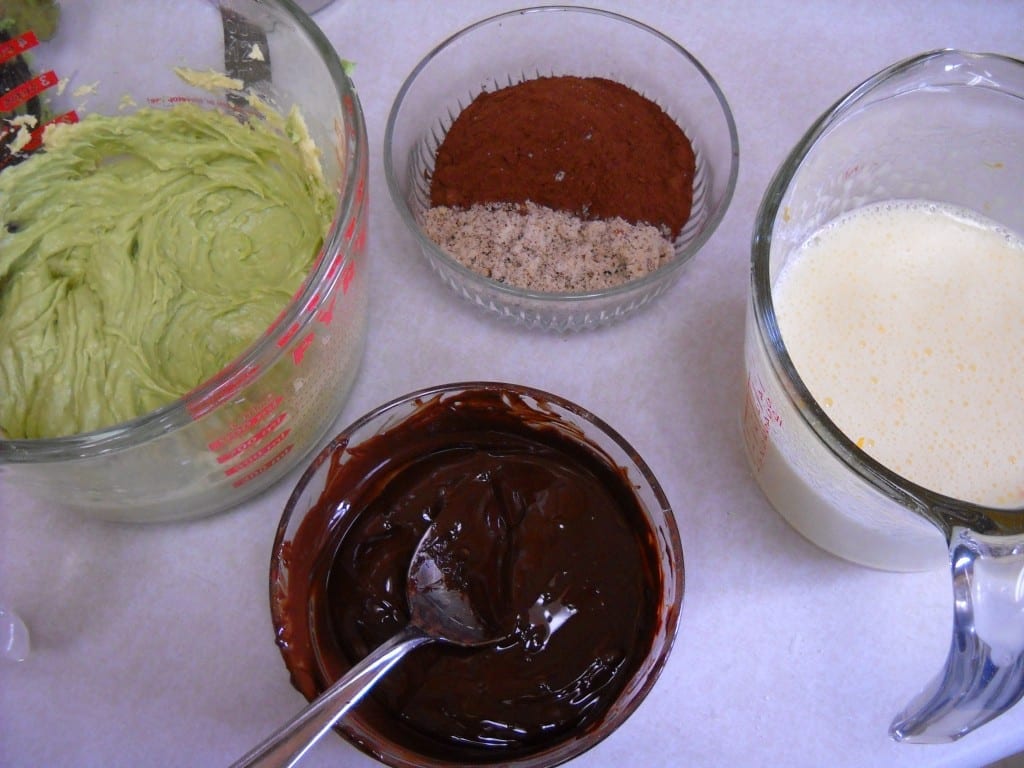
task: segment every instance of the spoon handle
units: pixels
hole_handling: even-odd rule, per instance
[[[417,627],[411,624],[379,646],[334,683],[290,721],[234,764],[231,768],[277,768],[293,766],[312,745],[350,710],[376,683],[380,678],[410,650],[433,639]]]

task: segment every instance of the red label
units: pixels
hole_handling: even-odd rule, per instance
[[[37,149],[41,146],[43,139],[43,135],[47,127],[56,124],[73,124],[78,122],[79,118],[75,111],[71,111],[55,118],[35,128],[31,133],[31,138],[21,151],[26,152],[31,152]]]
[[[243,477],[236,480],[232,483],[233,487],[240,487],[269,470],[286,457],[290,453],[295,445],[289,442],[280,452],[274,456],[263,465]]]
[[[51,87],[57,84],[58,80],[55,72],[51,70],[23,83],[0,96],[0,112],[11,111]]]
[[[354,263],[350,262],[346,266],[342,274],[342,287],[343,293],[347,293],[349,289],[355,273],[355,268]]]
[[[238,463],[226,469],[224,473],[227,477],[233,476],[255,464],[265,457],[287,439],[291,430],[287,428],[276,435],[258,450],[254,453]]]
[[[246,440],[238,445],[233,449],[217,457],[218,463],[225,463],[234,459],[247,451],[263,442],[271,432],[283,423],[286,417],[286,413],[279,413],[277,417]]]
[[[211,411],[219,404],[234,396],[260,375],[260,368],[254,365],[236,375],[235,379],[230,381],[225,384],[221,384],[204,399],[188,404],[189,412],[193,419],[197,420]]]
[[[300,326],[298,322],[293,322],[293,323],[277,342],[278,348],[284,348],[293,339],[300,329]]]
[[[311,331],[293,348],[292,353],[293,362],[296,366],[301,364],[306,352],[313,343],[315,337],[315,333]]]
[[[19,36],[0,43],[0,64],[9,60],[38,45],[38,40],[34,32],[29,31]]]
[[[322,307],[317,311],[316,318],[317,321],[325,325],[329,325],[333,319],[334,309],[337,297],[336,293],[332,295],[326,306]]]
[[[319,292],[315,292],[308,301],[306,305],[303,309],[303,313],[307,314],[313,312],[321,301],[321,297]]]
[[[746,396],[743,417],[743,436],[755,471],[760,472],[764,464],[773,428],[782,428],[782,419],[759,377],[754,374],[748,374]]]
[[[55,123],[73,123],[78,121],[78,116],[73,110],[29,131],[26,126],[19,125],[12,120],[0,119],[0,170],[23,159],[36,150],[42,145],[44,133],[47,127]],[[15,152],[10,152],[10,147],[18,138],[18,134],[23,130],[29,132],[28,141]]]
[[[249,409],[237,423],[231,425],[229,431],[209,443],[208,447],[211,451],[219,452],[236,440],[242,439],[257,429],[260,424],[277,410],[284,400],[281,395],[267,394],[262,402]]]
[[[336,275],[343,262],[343,257],[341,252],[339,252],[332,261],[325,276],[326,280],[329,281],[333,279]]]

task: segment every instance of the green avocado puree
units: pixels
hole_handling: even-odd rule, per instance
[[[300,286],[322,245],[335,202],[319,174],[311,172],[308,137],[297,113],[290,115],[283,135],[260,120],[245,121],[183,102],[170,109],[145,109],[123,116],[90,115],[78,124],[53,126],[46,133],[43,151],[0,174],[0,438],[43,438],[75,434],[123,422],[174,401],[213,376],[270,327]]]

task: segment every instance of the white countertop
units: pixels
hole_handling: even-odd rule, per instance
[[[678,640],[658,683],[638,711],[613,735],[572,764],[580,766],[979,766],[1024,749],[1024,704],[953,745],[899,745],[886,736],[891,717],[943,666],[953,611],[948,574],[890,574],[856,567],[819,551],[792,531],[764,500],[747,469],[737,425],[742,396],[742,337],[748,286],[749,244],[755,212],[771,174],[810,123],[848,89],[890,63],[929,49],[955,47],[1024,56],[1024,5],[1017,0],[970,3],[948,0],[793,2],[592,2],[634,17],[668,34],[698,57],[721,85],[734,111],[741,145],[740,175],[732,205],[721,227],[671,291],[642,313],[606,330],[567,337],[543,335],[500,324],[457,299],[428,269],[388,200],[381,159],[384,126],[392,99],[411,68],[435,44],[467,23],[526,3],[338,0],[315,17],[343,57],[352,60],[371,142],[369,264],[372,302],[367,353],[358,381],[335,431],[378,404],[422,386],[469,379],[498,379],[540,387],[574,400],[604,418],[638,449],[658,476],[677,514],[685,553],[686,587]],[[274,643],[266,592],[271,539],[298,472],[250,504],[212,519],[176,525],[133,527],[70,519],[0,484],[0,602],[21,613],[32,634],[34,653],[23,663],[0,662],[0,766],[218,766],[236,759],[302,706]],[[315,747],[302,765],[372,766],[376,764],[333,734]]]

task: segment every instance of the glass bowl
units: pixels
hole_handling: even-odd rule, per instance
[[[696,254],[716,230],[731,200],[738,172],[738,141],[734,120],[723,93],[707,71],[689,52],[661,33],[627,17],[596,9],[553,6],[529,8],[496,15],[463,29],[435,48],[417,65],[399,90],[387,122],[384,143],[384,168],[390,195],[399,213],[433,270],[460,296],[487,311],[526,327],[567,332],[602,326],[620,320],[657,297],[676,282],[684,265]],[[549,75],[595,76],[617,81],[658,104],[680,126],[692,144],[696,158],[691,217],[673,243],[674,257],[655,271],[612,288],[578,293],[547,293],[513,287],[466,268],[425,234],[421,220],[430,203],[429,189],[435,154],[454,119],[478,94],[522,81]]]
[[[376,643],[364,637],[366,648],[346,652],[346,633],[354,626],[347,608],[339,607],[346,595],[358,605],[392,606],[383,616],[396,632],[405,619],[403,547],[411,549],[430,519],[439,514],[433,502],[422,520],[404,499],[423,497],[406,489],[405,477],[439,477],[436,456],[463,456],[469,445],[475,455],[504,455],[502,468],[522,454],[504,452],[493,435],[527,435],[527,440],[558,440],[567,455],[601,468],[597,476],[610,477],[639,511],[634,535],[657,579],[644,594],[647,608],[634,608],[636,616],[622,623],[640,651],[622,662],[621,690],[605,699],[607,708],[556,736],[510,747],[501,734],[488,731],[491,749],[458,750],[436,734],[451,727],[447,717],[442,724],[402,724],[378,686],[335,727],[354,746],[387,764],[401,767],[494,764],[535,767],[556,765],[580,754],[607,737],[634,712],[656,681],[669,655],[676,633],[684,587],[683,555],[675,520],[657,480],[634,449],[604,422],[579,406],[551,394],[521,386],[491,382],[468,382],[423,389],[378,407],[345,429],[317,456],[298,483],[285,509],[271,554],[270,597],[275,636],[294,686],[311,701]],[[631,556],[623,547],[609,547],[607,534],[583,540],[599,523],[581,524],[568,512],[555,534],[539,537],[554,554],[554,568],[570,573],[568,587],[600,589],[561,557],[559,546],[585,552],[589,563],[595,547],[605,553],[593,562],[613,561],[611,570],[624,582]],[[335,582],[333,574],[349,572],[345,537],[366,525],[371,532],[370,542],[359,545],[357,562],[372,563],[371,573],[404,597],[384,601],[364,596],[362,582]],[[561,595],[571,610],[585,611],[590,603],[574,603],[575,590],[548,580],[550,560],[534,560],[537,550],[516,545],[508,573],[527,573]],[[587,702],[586,674],[579,675],[575,656],[557,647],[558,672],[578,681],[577,698]],[[570,615],[562,629],[552,624],[551,637],[567,629],[576,636],[604,636],[586,625],[568,629],[573,621],[596,619]],[[400,679],[422,679],[410,655],[387,674]],[[443,681],[479,680],[473,669],[445,666]],[[545,676],[532,693],[504,694],[513,701],[531,701],[545,689],[561,687]],[[539,529],[510,525],[514,542],[531,541]],[[511,498],[530,499],[529,481],[516,480]],[[512,475],[473,472],[469,474],[499,485]],[[489,705],[472,710],[486,722],[499,722]],[[364,506],[366,488],[386,500],[382,506]],[[442,483],[441,499],[470,498]],[[488,670],[503,659],[498,652],[482,658]],[[429,657],[424,665],[450,662],[450,657]],[[465,509],[495,509],[472,501]],[[508,680],[530,677],[519,668]],[[431,704],[430,712],[450,712],[446,707]],[[506,685],[504,677],[483,687]],[[494,558],[508,564],[507,552]],[[492,653],[486,647],[469,653]],[[542,664],[543,653],[530,664]],[[554,543],[567,534],[572,540]],[[597,656],[585,655],[590,665]]]
[[[25,62],[43,77],[40,98],[52,114],[82,120],[90,113],[118,115],[144,107],[164,108],[186,101],[204,108],[239,115],[247,95],[232,88],[194,87],[176,75],[175,68],[238,74],[253,92],[283,115],[297,106],[317,147],[327,185],[336,196],[333,218],[310,273],[271,327],[224,369],[180,399],[133,420],[93,432],[52,439],[0,439],[0,478],[54,505],[103,519],[137,522],[192,518],[225,510],[267,488],[300,462],[329,431],[351,388],[364,350],[366,307],[365,265],[367,141],[360,101],[335,52],[319,28],[291,3],[272,0],[183,0],[172,5],[156,0],[102,0],[88,3],[63,3],[55,35],[26,51]]]

